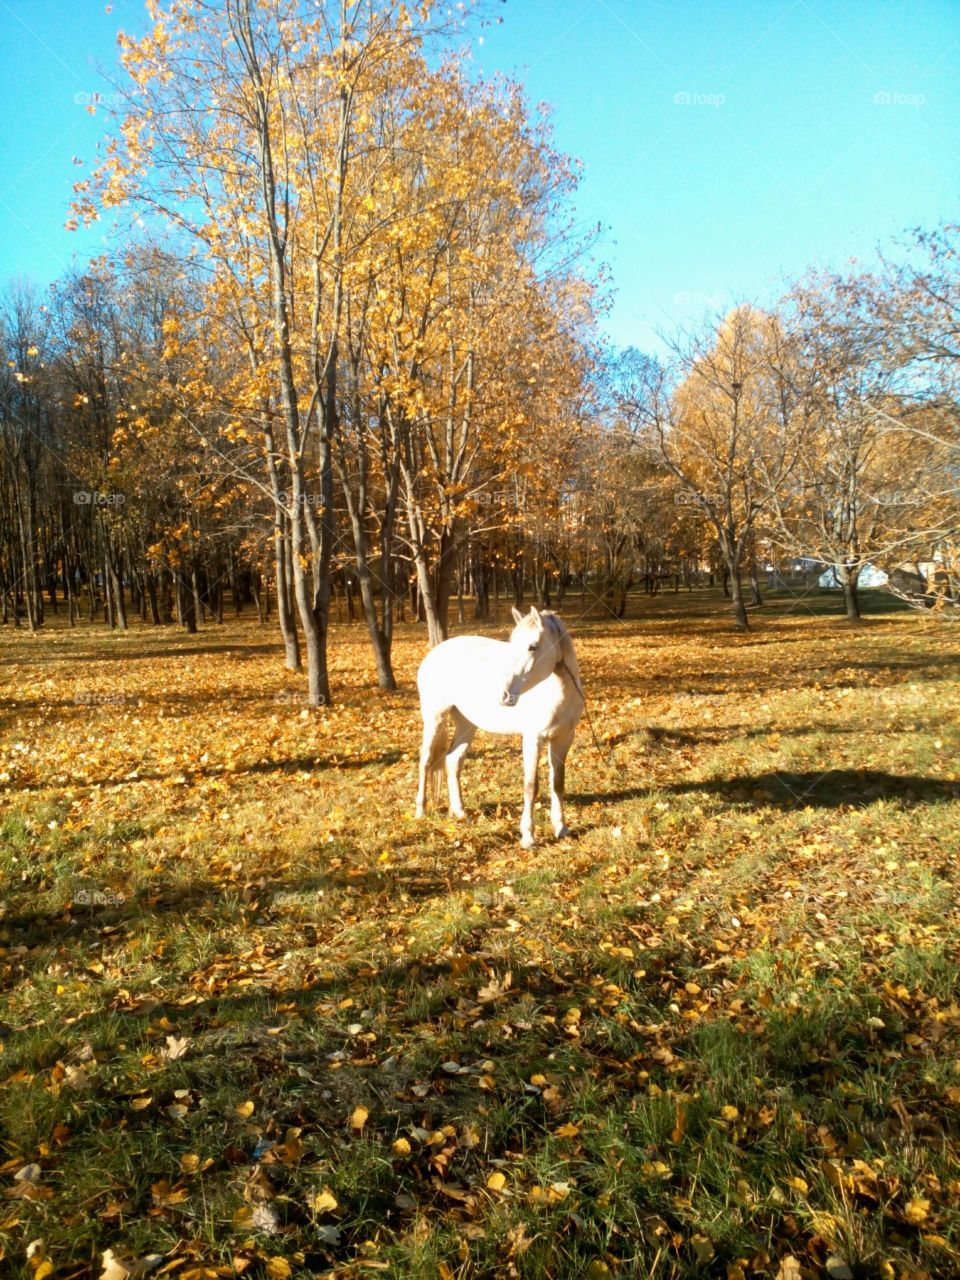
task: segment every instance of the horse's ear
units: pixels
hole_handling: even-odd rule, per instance
[[[535,606],[532,605],[529,616],[535,620],[539,625],[544,626],[541,615]]]
[[[516,607],[512,607],[511,612],[515,623],[519,624],[523,619],[523,615]]]

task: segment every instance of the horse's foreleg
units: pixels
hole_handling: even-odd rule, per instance
[[[551,800],[551,820],[555,836],[560,839],[568,834],[568,829],[565,824],[563,808],[565,781],[565,761],[573,739],[572,733],[567,736],[551,740],[549,744],[549,753]]]
[[[424,813],[428,778],[439,768],[443,750],[441,736],[444,732],[445,716],[443,712],[435,714],[424,713],[424,728],[419,763],[419,782],[416,800],[416,817],[422,817]]]
[[[524,849],[534,846],[533,808],[537,793],[538,767],[540,748],[540,739],[538,734],[524,735],[522,749],[524,773],[524,802],[520,823],[521,845]]]
[[[453,737],[447,751],[446,760],[449,806],[451,815],[458,818],[464,818],[459,778],[462,761],[475,735],[476,727],[455,709],[453,713],[454,725]]]

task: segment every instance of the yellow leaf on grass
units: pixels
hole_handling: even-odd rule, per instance
[[[328,1189],[325,1188],[315,1194],[310,1202],[310,1207],[317,1213],[324,1213],[331,1212],[337,1208],[338,1203],[336,1199]]]
[[[350,1117],[350,1127],[357,1131],[362,1130],[368,1118],[369,1112],[364,1106],[360,1105],[355,1108]]]
[[[779,1268],[776,1275],[776,1280],[802,1280],[802,1271],[800,1263],[791,1254],[781,1260]]]
[[[705,1265],[714,1257],[715,1249],[712,1240],[703,1234],[697,1233],[692,1238],[691,1243],[698,1261],[701,1265]]]
[[[504,1174],[498,1170],[489,1175],[486,1184],[487,1188],[494,1191],[502,1191],[506,1184],[506,1178]]]
[[[153,1272],[163,1260],[163,1256],[158,1254],[147,1255],[136,1259],[123,1259],[116,1257],[110,1248],[102,1253],[102,1270],[99,1280],[143,1280]],[[34,1280],[41,1276],[38,1270],[34,1276]]]
[[[671,1141],[676,1144],[681,1142],[684,1135],[686,1123],[686,1111],[684,1107],[678,1105],[676,1112],[675,1126],[671,1134]]]
[[[244,1119],[249,1118],[253,1113],[255,1109],[255,1103],[249,1100],[238,1104],[235,1108],[235,1114]]]
[[[188,1190],[178,1185],[171,1187],[166,1180],[161,1180],[151,1186],[154,1204],[164,1208],[183,1203],[189,1196]]]
[[[930,1201],[920,1196],[915,1196],[909,1201],[905,1208],[905,1216],[908,1222],[914,1225],[918,1225],[924,1221],[928,1214],[930,1206]]]
[[[394,1154],[401,1156],[408,1156],[411,1152],[411,1145],[406,1138],[400,1137],[393,1142],[392,1147]]]
[[[270,1280],[287,1280],[292,1274],[292,1269],[288,1261],[284,1258],[276,1256],[268,1260],[266,1266],[266,1273]]]

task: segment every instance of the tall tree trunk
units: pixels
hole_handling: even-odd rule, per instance
[[[190,587],[193,599],[193,610],[195,618],[201,623],[206,623],[205,607],[203,603],[200,587],[198,568],[195,561],[191,564],[190,579]]]
[[[284,645],[286,670],[301,671],[302,663],[288,574],[288,539],[286,514],[283,506],[273,449],[272,434],[268,433],[268,455],[271,460],[269,471],[274,500],[274,555],[276,582],[278,621]]]
[[[758,568],[756,558],[754,555],[750,562],[750,568],[751,600],[753,605],[759,607],[763,604],[759,579]]]
[[[342,468],[338,467],[354,540],[355,560],[363,614],[374,655],[377,673],[378,686],[385,691],[395,691],[397,686],[392,666],[390,641],[378,618],[373,578],[370,568],[367,534],[363,521],[363,508],[366,504],[365,493],[365,479],[361,477],[361,489],[358,502],[354,502],[354,496],[348,478]],[[345,581],[348,576],[345,570]]]
[[[286,437],[286,455],[292,485],[290,519],[291,553],[294,593],[303,633],[307,664],[309,703],[315,707],[329,702],[330,693],[326,663],[326,616],[320,617],[317,604],[323,602],[320,592],[311,589],[305,566],[310,561],[310,548],[306,535],[304,505],[306,501],[305,462],[298,396],[294,373],[287,297],[286,228],[281,229],[267,93],[253,30],[251,0],[245,0],[239,10],[236,34],[255,97],[262,197],[266,215],[273,326],[273,341],[279,384],[279,397]]]
[[[749,630],[749,624],[739,572],[730,571],[730,592],[734,619],[737,627],[743,630]]]
[[[859,623],[862,619],[859,600],[858,584],[860,572],[860,565],[840,563],[839,568],[839,576],[843,594],[845,614],[848,621],[852,623]]]
[[[449,637],[449,610],[453,581],[453,576],[456,565],[456,548],[457,544],[456,531],[448,526],[441,531],[440,550],[436,567],[436,599],[435,608],[443,640]]]
[[[742,532],[738,538],[735,527],[723,525],[718,529],[720,549],[724,557],[724,570],[725,587],[729,592],[735,624],[740,630],[749,630],[749,623],[742,589],[741,572],[745,536]]]
[[[185,567],[181,565],[178,570],[177,577],[179,614],[182,625],[189,634],[196,634],[198,629],[197,622],[196,597],[193,588],[192,574],[188,574]]]
[[[160,613],[159,608],[156,575],[152,572],[146,572],[145,577],[146,590],[149,602],[151,620],[153,625],[160,625]]]
[[[159,619],[160,625],[172,625],[174,621],[173,576],[172,571],[166,566],[162,566],[159,572]]]

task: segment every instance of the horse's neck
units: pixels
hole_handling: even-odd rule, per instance
[[[574,679],[579,689],[581,682],[580,672],[577,659],[569,633],[565,629],[560,640],[560,656],[557,665],[558,669],[565,667]]]

